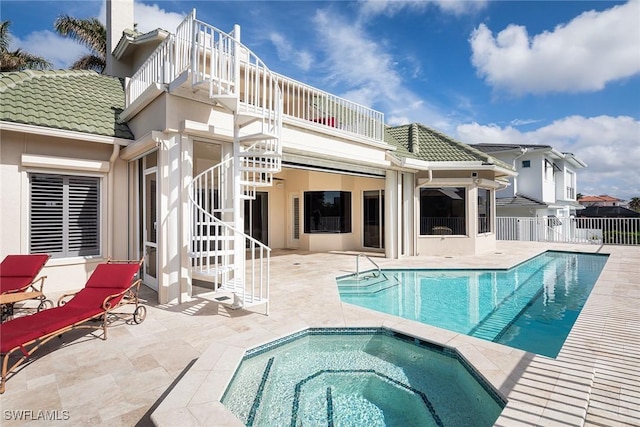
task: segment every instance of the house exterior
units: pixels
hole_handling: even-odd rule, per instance
[[[145,259],[141,274],[144,284],[156,290],[161,304],[189,301],[195,284],[231,295],[233,307],[268,303],[269,261],[271,249],[296,249],[304,251],[376,251],[392,258],[421,255],[467,255],[495,250],[495,196],[516,173],[509,164],[420,124],[386,127],[383,114],[273,72],[241,41],[239,25],[226,33],[196,19],[194,10],[173,33],[159,29],[142,35],[128,29],[133,27],[133,2],[107,2],[108,56],[106,75],[85,71],[28,71],[2,74],[0,85],[0,123],[1,257],[11,253],[52,253],[52,258],[45,269],[49,290],[80,288],[97,263],[109,257],[119,259]]]
[[[603,207],[624,206],[625,201],[608,195],[600,195],[598,196],[582,196],[578,201],[579,204],[585,207]]]
[[[505,217],[545,217],[549,216],[566,217],[573,215],[582,207],[577,201],[577,172],[588,166],[572,153],[560,152],[548,145],[496,144],[474,144],[473,147],[512,166],[517,171],[517,175],[510,178],[509,185],[496,193],[497,216]]]

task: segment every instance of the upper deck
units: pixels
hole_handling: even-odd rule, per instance
[[[382,142],[384,133],[384,114],[377,111],[273,72],[248,48],[240,42],[240,29],[237,25],[232,32],[226,33],[196,19],[194,10],[179,26],[175,33],[169,35],[151,54],[126,83],[126,108],[133,104],[152,86],[167,87],[169,92],[187,88],[193,93],[199,93],[214,103],[225,105],[225,99],[236,98],[245,110],[264,115],[275,122],[304,125],[320,132],[337,132],[348,136]]]

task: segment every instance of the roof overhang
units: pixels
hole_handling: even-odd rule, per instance
[[[582,168],[586,168],[587,164],[581,160],[576,157],[573,153],[565,152],[567,153],[563,153],[565,157],[565,160],[571,164],[576,167]]]
[[[514,170],[502,167],[494,164],[477,161],[466,161],[462,162],[458,161],[441,161],[435,162],[409,158],[401,158],[399,164],[399,166],[417,170],[454,170],[452,171],[461,170],[480,171],[482,170],[495,172],[499,176],[516,176],[518,173]]]
[[[115,145],[126,146],[132,143],[134,141],[128,139],[87,133],[54,128],[4,121],[0,121],[0,130],[4,130],[58,138],[77,140]]]
[[[149,32],[139,35],[135,35],[124,33],[113,51],[113,56],[119,60],[127,56],[135,46],[155,42],[161,42],[171,34],[167,31],[159,28]]]

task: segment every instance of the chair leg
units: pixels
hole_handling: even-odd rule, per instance
[[[1,377],[0,382],[0,394],[3,394],[5,390],[5,386],[7,374],[7,370],[8,364],[9,354],[5,354],[3,358],[2,369]]]

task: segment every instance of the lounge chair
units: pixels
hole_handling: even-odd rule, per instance
[[[36,311],[39,311],[45,308],[53,307],[53,302],[47,299],[43,292],[44,281],[47,276],[36,277],[40,272],[50,257],[48,254],[33,254],[29,255],[7,255],[0,265],[0,323],[12,317],[15,309],[14,304],[28,300],[35,300],[39,301]]]
[[[135,278],[143,261],[109,261],[97,266],[82,290],[72,294],[63,295],[55,308],[44,310],[28,316],[18,317],[0,324],[0,354],[3,355],[0,393],[4,393],[7,375],[13,371],[42,346],[55,337],[74,329],[84,328],[103,329],[102,338],[107,340],[107,328],[114,315],[122,315],[113,311],[126,304],[135,304],[134,313],[124,314],[127,318],[131,317],[134,323],[141,323],[146,315],[146,308],[139,303],[138,293],[141,281]],[[23,353],[16,362],[9,367],[9,358],[18,352]]]

